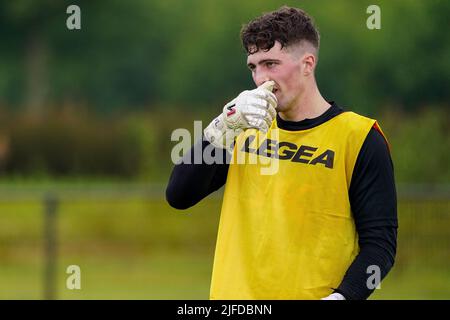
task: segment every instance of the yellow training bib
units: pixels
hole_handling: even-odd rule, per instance
[[[348,193],[355,163],[360,149],[368,133],[377,121],[349,112],[343,112],[326,122],[310,129],[298,131],[288,131],[278,128],[275,120],[268,133],[264,134],[254,129],[247,130],[238,137],[227,178],[216,247],[210,295],[210,299],[319,299],[328,295],[339,286],[345,273],[359,251],[358,238],[351,211]]]

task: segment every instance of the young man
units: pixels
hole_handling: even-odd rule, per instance
[[[166,192],[168,203],[178,209],[188,208],[225,184],[225,190],[217,241],[210,295],[212,299],[366,299],[393,266],[396,250],[397,224],[396,195],[392,163],[387,143],[376,121],[341,109],[336,103],[325,100],[318,89],[314,74],[318,59],[319,35],[311,19],[304,11],[295,8],[283,7],[276,11],[265,14],[246,25],[241,32],[243,44],[248,54],[247,62],[257,89],[243,92],[224,107],[223,112],[204,130],[204,139],[195,146],[203,149],[213,146],[216,153],[226,149],[235,160],[250,155],[277,161],[277,170],[272,174],[261,174],[262,163],[233,161],[229,164],[191,164],[195,147],[174,167]]]

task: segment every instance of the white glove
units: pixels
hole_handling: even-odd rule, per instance
[[[322,300],[346,300],[344,296],[342,294],[335,292],[337,293],[333,293],[326,297],[321,299]]]
[[[212,121],[204,131],[205,138],[216,147],[226,149],[230,152],[232,152],[234,140],[243,130],[250,128],[256,128],[266,133],[276,116],[277,99],[272,92],[274,81],[267,81],[254,90],[247,90],[242,92],[234,99],[225,105],[222,113]]]

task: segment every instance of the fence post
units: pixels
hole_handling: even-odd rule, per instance
[[[44,202],[44,261],[45,265],[44,270],[44,300],[52,300],[56,299],[56,286],[57,274],[56,270],[57,264],[57,215],[59,203],[57,196],[53,193],[49,193],[45,195]]]

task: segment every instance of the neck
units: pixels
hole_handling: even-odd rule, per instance
[[[325,112],[331,105],[323,98],[318,89],[315,81],[312,82],[309,88],[307,87],[292,104],[293,105],[284,110],[279,112],[281,119],[288,121],[300,121],[306,119],[310,119],[315,118],[319,116]]]

